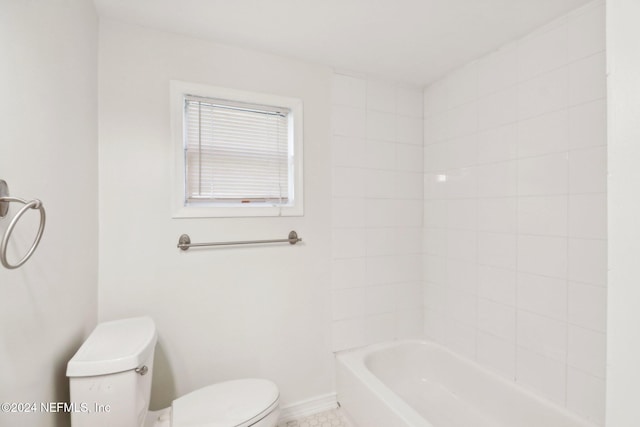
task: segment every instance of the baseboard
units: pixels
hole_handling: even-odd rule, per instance
[[[279,421],[286,421],[300,418],[331,409],[337,408],[337,400],[336,393],[334,392],[318,396],[281,407],[281,411]]]

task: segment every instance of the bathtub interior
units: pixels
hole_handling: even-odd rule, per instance
[[[388,405],[388,395],[396,396],[426,423],[417,425],[415,421],[402,424],[407,426],[430,425],[438,427],[595,427],[591,423],[578,417],[555,404],[547,401],[471,361],[454,353],[439,345],[428,341],[403,341],[355,351],[338,358],[338,362],[351,372],[353,381],[363,382],[368,387],[382,389],[372,392],[381,400],[377,403],[396,413],[406,412],[406,407],[398,408],[404,405]]]

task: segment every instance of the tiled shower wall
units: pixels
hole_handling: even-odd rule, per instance
[[[602,426],[604,422],[605,375],[606,245],[606,110],[604,2],[597,1],[573,12],[531,34],[453,72],[425,90],[425,190],[424,225],[425,333],[434,339]]]
[[[333,174],[332,255],[332,329],[333,347],[336,351],[391,339],[418,336],[423,333],[422,280],[423,163],[423,94],[421,89],[350,75],[335,73],[333,80],[332,103],[332,170]]]

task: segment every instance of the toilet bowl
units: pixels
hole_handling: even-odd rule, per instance
[[[67,364],[67,374],[70,382],[72,427],[116,426],[121,427],[275,427],[279,414],[279,390],[273,382],[263,379],[241,379],[212,384],[175,399],[170,407],[157,411],[149,411],[149,405],[154,352],[157,336],[155,325],[149,316],[100,323]]]

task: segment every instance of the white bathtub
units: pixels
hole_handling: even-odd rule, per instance
[[[453,353],[439,345],[431,342],[411,340],[381,344],[337,354],[337,389],[338,399],[343,409],[358,427],[595,427],[595,425],[579,418],[558,406],[546,401],[472,362]]]

